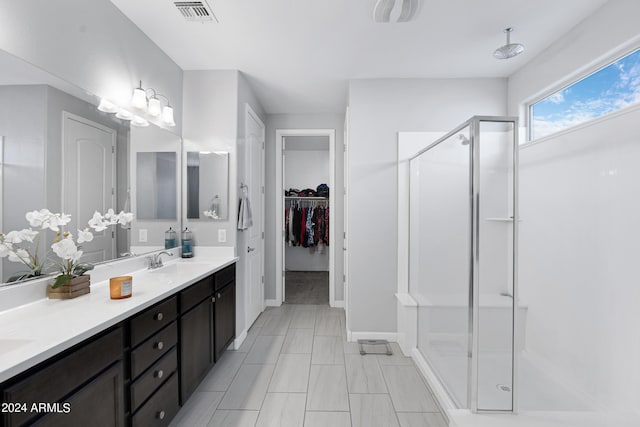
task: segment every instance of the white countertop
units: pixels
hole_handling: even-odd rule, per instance
[[[217,254],[212,256],[173,260],[165,263],[165,267],[154,270],[140,270],[116,275],[129,275],[133,276],[132,289],[132,297],[120,300],[111,300],[109,294],[109,281],[104,280],[94,283],[92,278],[91,293],[69,300],[52,300],[43,298],[21,306],[0,312],[0,383],[30,368],[170,296],[212,273],[235,262],[239,259],[231,255]]]

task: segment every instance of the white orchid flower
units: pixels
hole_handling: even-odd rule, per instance
[[[76,254],[79,252],[76,245],[71,238],[65,238],[56,243],[52,244],[51,247],[56,254],[56,255],[65,260],[76,260],[80,257]]]
[[[133,219],[134,217],[133,213],[121,211],[118,215],[118,223],[122,224],[126,224],[130,223]]]
[[[98,232],[103,231],[107,229],[107,225],[103,222],[103,217],[99,212],[95,211],[93,216],[88,222],[89,226],[93,229]]]
[[[27,264],[30,260],[30,257],[28,252],[24,249],[20,248],[14,252],[9,252],[8,257],[9,261],[14,262],[27,262]]]
[[[30,225],[33,227],[47,228],[47,225],[43,226],[43,224],[47,219],[53,215],[48,209],[41,209],[40,211],[36,210],[29,212],[27,212],[25,216]]]
[[[86,242],[90,242],[92,241],[94,237],[92,233],[90,232],[88,228],[83,229],[85,230],[78,230],[78,234],[77,243],[80,244]]]
[[[4,236],[4,241],[9,243],[16,244],[26,241],[32,242],[37,232],[33,232],[29,229],[26,229],[18,231],[12,231],[8,233]]]
[[[6,257],[12,253],[12,247],[11,243],[7,242],[2,242],[4,243],[0,243],[0,258],[2,258]]]

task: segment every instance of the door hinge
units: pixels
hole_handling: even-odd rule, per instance
[[[261,279],[261,283],[264,283],[264,276],[262,276]]]
[[[262,194],[266,193],[265,192],[265,188],[266,187],[262,186],[261,189]]]
[[[110,232],[112,233],[112,239],[116,238],[115,237],[115,231]]]
[[[343,232],[343,239],[346,239],[346,232]]]
[[[115,195],[115,190],[113,187],[111,190],[111,194],[114,195]]]
[[[261,147],[264,151],[265,147],[265,143],[263,141],[261,144]]]
[[[261,237],[264,241],[264,232],[261,233]]]
[[[112,154],[115,154],[115,146],[112,146]]]
[[[346,276],[347,275],[343,274],[343,283],[346,283]]]

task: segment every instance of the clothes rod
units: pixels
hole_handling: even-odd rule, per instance
[[[285,196],[285,199],[292,200],[329,200],[329,198],[323,197],[310,197],[290,196]]]

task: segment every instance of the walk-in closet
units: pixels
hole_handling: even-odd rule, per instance
[[[329,300],[330,250],[330,226],[329,215],[331,207],[329,201],[330,161],[329,138],[325,136],[286,136],[284,140],[283,160],[284,164],[284,198],[283,202],[284,234],[284,267],[285,273],[284,302],[294,304],[327,304]]]

